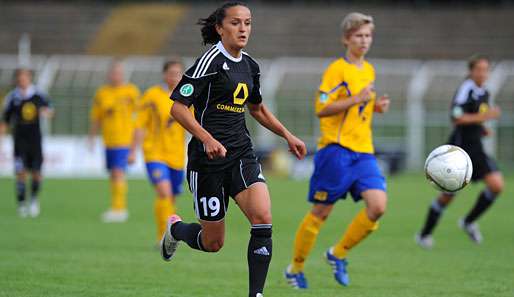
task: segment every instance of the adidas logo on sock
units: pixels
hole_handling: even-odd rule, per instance
[[[270,254],[266,247],[262,247],[258,249],[253,252],[255,254],[267,256],[271,255]]]

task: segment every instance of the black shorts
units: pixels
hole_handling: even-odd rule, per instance
[[[499,171],[495,161],[491,158],[483,151],[474,152],[468,153],[472,161],[473,167],[472,181],[478,181],[483,179],[487,175],[493,172]]]
[[[14,153],[15,171],[19,172],[23,170],[37,171],[41,171],[41,169],[43,162],[43,158],[42,149],[41,145],[36,145],[38,144],[28,146],[28,145],[15,144],[14,149]]]
[[[229,203],[229,196],[233,198],[238,194],[252,185],[258,182],[265,182],[259,162],[254,158],[242,158],[234,161],[232,165],[216,172],[208,171],[208,172],[197,169],[188,168],[187,173],[187,178],[190,190],[193,194],[194,206],[196,217],[201,220],[210,221],[219,221],[224,219]]]

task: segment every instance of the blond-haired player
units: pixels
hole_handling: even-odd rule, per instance
[[[143,95],[139,103],[134,140],[129,157],[129,164],[135,160],[135,152],[142,142],[147,172],[149,178],[155,189],[157,195],[154,206],[157,229],[157,242],[161,239],[166,227],[168,218],[176,212],[175,201],[175,196],[182,193],[182,185],[184,178],[186,133],[183,127],[171,117],[170,112],[173,102],[169,98],[171,93],[180,81],[184,70],[182,63],[177,60],[165,61],[163,68],[163,82],[148,89]]]
[[[106,166],[110,174],[111,190],[111,208],[101,216],[104,222],[122,222],[127,220],[128,216],[126,201],[127,185],[125,175],[130,147],[132,140],[134,128],[134,116],[136,107],[136,103],[140,95],[139,89],[133,84],[125,82],[123,64],[119,61],[115,61],[110,67],[108,74],[108,83],[98,88],[94,97],[90,117],[91,124],[90,127],[89,140],[92,146],[97,131],[101,128],[103,140],[105,146]]]
[[[336,281],[345,287],[349,284],[347,253],[370,233],[378,228],[378,220],[385,212],[387,200],[385,179],[380,171],[375,157],[372,136],[372,117],[374,112],[387,112],[390,100],[385,95],[377,99],[374,89],[375,73],[373,66],[364,59],[372,43],[374,26],[372,17],[359,13],[349,13],[342,22],[342,41],[346,51],[345,55],[332,63],[325,71],[317,95],[315,106],[316,115],[320,118],[321,136],[318,143],[318,150],[314,159],[315,168],[311,178],[308,199],[313,204],[312,208],[306,215],[298,228],[295,240],[292,261],[286,270],[285,276],[289,284],[296,288],[304,289],[308,287],[304,274],[304,263],[315,242],[320,229],[332,210],[335,202],[346,197],[349,192],[355,202],[364,200],[365,206],[355,217],[340,240],[326,251],[325,256],[332,269]]]

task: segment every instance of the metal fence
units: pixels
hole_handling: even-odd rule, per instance
[[[379,150],[405,152],[409,169],[420,169],[427,153],[435,146],[444,143],[450,131],[449,108],[451,99],[456,89],[466,74],[466,63],[462,61],[434,61],[370,59],[377,71],[376,87],[379,93],[388,93],[392,100],[390,112],[384,115],[376,115],[373,122],[375,143]],[[50,124],[49,133],[55,135],[82,135],[87,133],[88,115],[92,97],[97,87],[104,82],[111,57],[88,56],[31,56],[31,62],[37,85],[48,93],[56,110],[56,115]],[[289,128],[307,142],[310,147],[314,148],[317,140],[319,123],[314,114],[314,95],[320,81],[321,74],[331,60],[327,58],[288,58],[261,60],[262,90],[266,103]],[[504,61],[495,65],[488,85],[494,101],[503,109],[502,118],[491,126],[497,131],[486,143],[487,149],[497,156],[503,168],[514,169],[514,62]],[[127,57],[126,62],[126,77],[143,90],[160,81],[160,69],[166,57]],[[12,86],[12,75],[18,64],[18,57],[14,55],[0,55],[0,95],[5,94]],[[256,124],[252,119],[247,123],[255,139],[255,146],[268,149],[278,145],[278,139]],[[192,59],[186,58],[186,65],[191,63]]]

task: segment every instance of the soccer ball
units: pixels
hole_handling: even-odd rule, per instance
[[[455,192],[460,190],[466,186],[470,182],[473,168],[471,159],[463,149],[457,146],[451,145],[442,145],[433,150],[426,159],[425,166],[425,173],[427,178],[435,188],[444,192]]]

